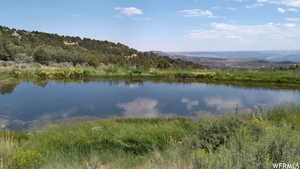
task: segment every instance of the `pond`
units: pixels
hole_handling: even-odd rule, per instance
[[[235,112],[240,113],[246,113],[259,108],[267,108],[274,105],[290,103],[299,103],[300,99],[300,91],[294,90],[286,90],[259,88],[251,88],[199,83],[182,83],[178,82],[172,83],[148,81],[144,81],[135,83],[129,83],[124,81],[102,80],[82,83],[74,82],[46,82],[42,83],[22,82],[3,86],[0,89],[0,124],[2,129],[19,130],[32,128],[55,122],[67,120],[89,120],[120,117],[148,118],[163,117],[196,117],[208,114],[218,115]]]

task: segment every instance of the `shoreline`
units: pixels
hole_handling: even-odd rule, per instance
[[[264,71],[242,70],[230,70],[223,71],[210,69],[206,70],[197,69],[183,70],[180,69],[164,70],[155,69],[151,70],[127,69],[123,68],[109,69],[85,67],[60,68],[56,67],[44,67],[42,68],[23,69],[17,68],[12,68],[0,69],[0,84],[11,81],[89,81],[106,79],[128,81],[132,80],[135,81],[148,81],[172,83],[201,83],[217,85],[229,85],[241,87],[258,88],[285,89],[293,89],[300,90],[300,73],[289,71]]]

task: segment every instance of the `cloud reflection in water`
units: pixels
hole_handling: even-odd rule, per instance
[[[157,108],[158,102],[158,101],[154,99],[144,98],[138,98],[128,103],[118,104],[119,109],[120,108],[123,109],[122,115],[126,117],[145,118],[153,118],[161,116]]]
[[[181,103],[186,104],[187,111],[188,110],[192,110],[193,108],[194,107],[199,105],[199,101],[197,100],[195,100],[187,98],[182,98]]]
[[[232,111],[237,107],[241,108],[242,107],[243,107],[242,101],[238,99],[225,99],[221,97],[209,97],[204,99],[205,104],[209,107],[215,108],[218,112],[227,112]]]

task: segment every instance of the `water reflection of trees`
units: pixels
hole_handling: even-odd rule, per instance
[[[33,81],[32,83],[38,87],[43,88],[44,88],[48,85],[49,81]]]
[[[4,95],[5,94],[9,94],[13,92],[18,84],[18,82],[13,82],[15,83],[10,83],[0,84],[0,94]]]
[[[13,81],[0,82],[0,94],[2,95],[6,94],[10,94],[13,93],[18,84],[22,83],[22,81],[13,80]],[[31,81],[31,83],[38,87],[43,88],[47,87],[48,81]]]
[[[202,81],[198,79],[178,79],[160,78],[156,78],[146,77],[142,78],[138,77],[130,78],[125,78],[111,77],[109,78],[91,78],[80,80],[72,80],[68,79],[62,80],[56,80],[56,82],[69,83],[80,83],[101,82],[105,82],[113,86],[121,86],[125,85],[127,87],[140,87],[144,85],[144,83],[148,82],[160,84],[160,83],[169,84],[179,84],[190,85],[199,84],[216,85],[220,85],[233,87],[250,89],[253,88],[254,90],[261,89],[279,90],[278,89],[285,90],[283,89],[292,90],[300,90],[300,86],[292,86],[278,85],[274,85],[259,83],[244,83],[222,82],[219,83],[214,81]],[[0,94],[8,94],[12,93],[18,84],[25,81],[21,81],[14,80],[12,81],[0,81]],[[45,88],[49,82],[44,80],[25,80],[41,88]]]

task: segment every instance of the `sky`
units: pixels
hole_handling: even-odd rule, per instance
[[[106,40],[123,43],[131,47],[144,51],[154,50],[157,51],[216,51],[271,50],[300,50],[300,0],[25,0],[3,0],[0,5],[0,25],[18,29],[33,30],[59,34],[91,38],[99,40]]]

